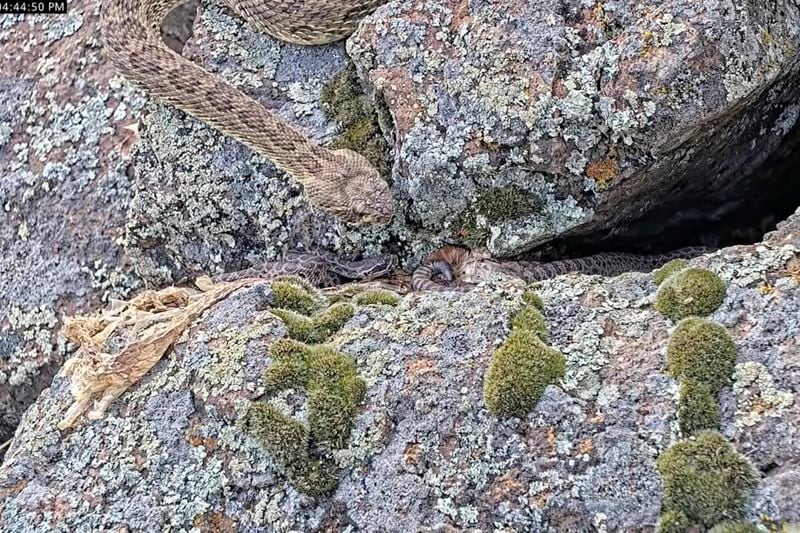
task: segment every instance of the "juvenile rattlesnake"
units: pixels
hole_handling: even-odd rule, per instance
[[[150,94],[180,109],[245,144],[289,173],[303,185],[308,200],[319,208],[347,222],[360,225],[386,223],[393,215],[393,201],[388,185],[364,157],[349,150],[329,150],[317,145],[274,113],[227,82],[214,76],[168,48],[161,39],[160,27],[166,15],[183,0],[105,0],[102,16],[102,38],[107,56],[124,76]],[[374,10],[386,0],[224,0],[225,4],[259,30],[281,40],[304,45],[322,44],[342,39],[354,31],[360,19]]]
[[[601,253],[580,258],[559,260],[546,263],[531,261],[498,261],[481,254],[453,246],[447,246],[427,257],[412,275],[412,289],[419,291],[434,291],[463,290],[464,286],[450,283],[457,277],[465,281],[477,281],[491,272],[501,272],[518,277],[527,282],[538,281],[570,273],[594,274],[606,276],[614,276],[630,271],[644,272],[652,270],[673,259],[694,257],[709,252],[709,247],[687,247],[660,254],[642,255],[618,252]]]

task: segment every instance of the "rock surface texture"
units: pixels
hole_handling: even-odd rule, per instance
[[[97,17],[99,1],[71,1],[67,16],[0,16],[0,251],[0,443],[11,436],[23,411],[50,382],[66,353],[56,334],[62,313],[70,314],[93,309],[110,296],[124,297],[140,285],[123,252],[125,212],[132,195],[132,183],[125,171],[134,131],[129,128],[145,100],[112,73],[102,57],[98,36]]]
[[[687,200],[699,194],[740,202],[748,178],[779,146],[798,120],[800,87],[800,7],[796,2],[614,1],[607,2],[528,0],[412,0],[389,2],[368,19],[347,45],[358,69],[383,98],[395,121],[395,193],[409,206],[407,218],[433,231],[486,243],[493,255],[512,256],[561,235],[580,235],[613,227],[669,200]],[[491,198],[504,191],[517,199],[491,208]]]
[[[666,373],[665,349],[674,325],[650,307],[656,290],[652,274],[626,274],[616,278],[564,276],[539,284],[552,345],[566,357],[566,374],[557,386],[549,386],[534,411],[524,418],[499,419],[488,414],[482,400],[483,377],[493,352],[508,335],[510,314],[521,306],[522,283],[512,278],[494,278],[468,293],[417,293],[404,296],[397,306],[362,306],[329,343],[354,360],[368,388],[346,447],[334,455],[339,468],[339,486],[331,497],[314,500],[297,492],[267,453],[235,424],[263,389],[262,371],[270,365],[269,347],[288,330],[270,311],[271,293],[266,283],[240,291],[208,310],[144,379],[113,404],[103,420],[82,423],[67,433],[54,429],[71,400],[67,381],[59,376],[26,414],[0,472],[0,529],[11,532],[116,530],[283,531],[295,530],[428,531],[452,530],[563,531],[647,530],[657,523],[662,488],[655,461],[679,437],[676,416],[677,382]],[[757,467],[760,477],[748,516],[798,522],[800,434],[800,321],[800,211],[758,245],[729,248],[690,262],[716,272],[728,285],[723,305],[708,318],[728,329],[738,348],[734,381],[721,395],[722,433]],[[276,400],[284,407],[295,404],[289,391]]]

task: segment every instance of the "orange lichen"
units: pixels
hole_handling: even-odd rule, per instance
[[[618,176],[619,172],[617,161],[615,159],[607,158],[600,159],[596,159],[589,162],[586,167],[586,174],[596,182],[601,187],[607,186],[612,180]]]

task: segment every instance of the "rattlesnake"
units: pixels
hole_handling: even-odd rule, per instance
[[[380,255],[357,260],[343,258],[329,252],[318,250],[309,252],[289,252],[280,260],[265,263],[257,267],[219,275],[213,278],[214,282],[231,282],[249,278],[272,278],[284,275],[295,275],[300,276],[312,284],[319,287],[329,287],[337,285],[349,280],[369,281],[388,274],[397,266],[393,257]]]
[[[265,156],[300,182],[310,203],[346,222],[358,225],[387,223],[393,215],[394,209],[389,187],[365,158],[349,150],[329,150],[317,145],[274,113],[227,82],[214,76],[170,49],[162,41],[160,27],[166,15],[183,0],[106,0],[103,6],[101,31],[105,52],[112,63],[127,79],[143,88],[147,92],[229,135]],[[259,30],[281,40],[304,45],[322,44],[343,39],[354,31],[360,19],[372,12],[386,0],[224,0],[225,4]]]
[[[594,274],[606,276],[614,276],[630,271],[643,272],[650,271],[673,259],[694,257],[708,252],[709,248],[699,246],[682,248],[659,254],[645,255],[617,252],[607,252],[574,259],[559,260],[546,263],[531,261],[500,261],[494,260],[483,254],[472,252],[453,246],[446,246],[426,258],[412,276],[412,289],[418,291],[435,291],[464,290],[464,285],[454,284],[453,280],[457,277],[464,278],[468,281],[475,281],[492,272],[501,272],[518,277],[527,282],[538,281],[570,273]],[[439,276],[443,282],[436,280],[434,276]]]

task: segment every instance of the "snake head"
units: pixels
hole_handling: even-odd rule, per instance
[[[363,156],[349,150],[341,149],[334,151],[337,161],[341,167],[344,179],[343,185],[337,192],[342,198],[342,202],[346,207],[339,215],[344,221],[357,226],[380,225],[388,223],[394,215],[394,201],[388,184],[381,177],[377,171]]]

